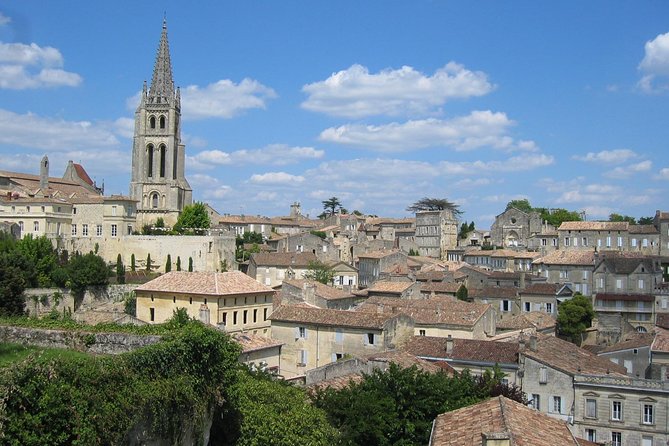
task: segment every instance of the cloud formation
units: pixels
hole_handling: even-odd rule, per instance
[[[394,116],[432,113],[449,100],[484,95],[493,90],[494,86],[489,82],[485,73],[478,71],[471,71],[454,62],[450,62],[429,77],[407,65],[395,70],[387,69],[371,75],[366,67],[356,64],[347,69],[334,73],[326,80],[304,85],[302,91],[309,96],[301,105],[306,110],[347,118],[359,118],[380,115]]]
[[[21,90],[22,89],[67,86],[78,86],[82,81],[82,77],[75,73],[66,71],[62,69],[64,61],[60,51],[51,47],[41,47],[37,44],[9,43],[0,42],[0,88]]]
[[[189,167],[200,169],[211,169],[218,165],[247,164],[260,164],[281,166],[298,163],[305,160],[322,158],[325,154],[325,150],[318,150],[312,147],[293,147],[283,144],[272,144],[260,149],[244,150],[240,150],[232,152],[227,152],[219,150],[207,150],[200,152],[193,156],[188,158]]]
[[[253,183],[263,184],[286,185],[296,185],[304,182],[304,177],[300,176],[292,175],[285,172],[269,172],[264,174],[256,174],[252,175],[249,181]]]
[[[229,119],[251,109],[265,109],[267,100],[278,97],[274,90],[254,80],[246,78],[237,84],[229,80],[221,80],[203,87],[191,85],[181,90],[183,118],[193,120],[211,118],[222,118]]]
[[[515,123],[507,117],[506,113],[487,111],[473,111],[468,115],[446,120],[431,118],[423,120],[413,120],[402,123],[393,123],[381,125],[371,125],[351,124],[325,129],[319,136],[319,140],[383,152],[406,152],[431,147],[445,147],[460,151],[472,150],[484,147],[508,151],[537,151],[539,147],[532,141],[516,140],[508,134],[509,130]]]
[[[608,178],[621,179],[625,179],[630,177],[635,174],[650,171],[652,167],[652,163],[649,159],[638,163],[631,164],[626,166],[619,166],[611,170],[604,173],[603,176]]]
[[[669,90],[669,33],[657,35],[652,41],[646,42],[644,49],[645,52],[644,57],[638,67],[642,73],[642,77],[638,84],[642,91],[649,93],[664,91]]]
[[[611,163],[609,164],[621,163],[638,156],[634,151],[627,149],[616,149],[614,150],[603,150],[599,152],[589,152],[584,156],[574,155],[572,159],[589,162]]]

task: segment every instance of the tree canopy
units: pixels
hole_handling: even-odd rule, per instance
[[[334,272],[331,267],[322,262],[317,260],[309,262],[307,269],[303,275],[304,279],[317,281],[324,284],[329,285],[333,284]]]
[[[411,205],[407,207],[407,211],[411,212],[426,211],[446,210],[450,210],[455,216],[462,214],[462,212],[459,208],[459,205],[455,204],[451,202],[447,199],[439,198],[430,198],[426,197],[417,201]]]
[[[203,232],[203,230],[210,228],[211,222],[205,205],[201,202],[196,202],[191,205],[185,206],[178,219],[174,227],[174,230],[182,234],[194,234]]]
[[[558,312],[557,323],[559,333],[570,340],[575,344],[580,345],[582,340],[581,336],[584,331],[591,326],[591,322],[595,315],[590,297],[584,296],[577,292],[572,299],[562,302],[558,307]]]
[[[342,204],[339,199],[335,196],[330,198],[322,201],[323,207],[326,214],[333,215],[339,210],[343,210]]]
[[[563,221],[580,221],[583,219],[581,213],[560,208],[552,208],[532,207],[528,199],[515,199],[517,200],[512,200],[507,203],[506,209],[515,208],[527,213],[534,212],[538,212],[542,220],[555,227],[559,227]]]

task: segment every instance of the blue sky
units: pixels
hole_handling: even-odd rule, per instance
[[[197,200],[210,202],[220,213],[285,215],[295,200],[313,217],[322,211],[321,200],[337,195],[347,209],[396,218],[410,215],[404,209],[421,197],[445,197],[461,205],[465,219],[484,229],[512,198],[528,198],[533,205],[586,211],[588,219],[605,218],[611,211],[641,217],[669,207],[669,2],[663,1],[348,1],[328,2],[312,1],[198,2],[196,7],[178,1],[25,1],[0,3],[0,170],[37,173],[40,156],[49,154],[52,175],[61,176],[68,159],[80,162],[107,193],[128,193],[134,109],[143,80],[150,81],[163,18],[166,13],[175,84],[182,89],[183,135],[187,153],[186,173]]]

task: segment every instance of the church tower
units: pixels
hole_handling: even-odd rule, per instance
[[[192,203],[192,190],[184,175],[185,147],[181,141],[181,119],[180,90],[174,86],[167,34],[167,25],[164,19],[151,84],[147,92],[146,80],[143,86],[140,102],[135,114],[130,195],[137,203],[137,223],[139,227],[148,224],[153,224],[162,216],[167,226],[173,226],[185,206]]]

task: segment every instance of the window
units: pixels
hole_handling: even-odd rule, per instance
[[[633,247],[637,247],[637,239],[633,238],[631,240],[631,246]]]
[[[643,290],[644,288],[644,281],[643,279],[639,279],[638,282],[638,288],[639,290]]]
[[[224,312],[222,316],[222,323],[224,326],[227,325],[227,312]],[[192,304],[192,300],[191,298],[191,302]]]
[[[643,424],[654,424],[654,406],[651,404],[644,404],[643,407],[643,416],[642,420]]]
[[[564,240],[564,246],[570,246],[570,239],[569,237],[565,237]]]
[[[152,202],[151,207],[155,209],[156,208],[158,208],[158,200],[159,198],[158,193],[153,193],[152,196],[151,200]]]
[[[267,310],[269,309],[265,308],[264,307],[263,314],[263,320],[265,320],[266,322],[267,318]]]
[[[611,432],[611,446],[622,446],[622,433],[620,432]]]
[[[160,118],[160,128],[163,129],[165,128],[166,122],[165,118],[166,117],[162,116]]]
[[[621,289],[622,287],[622,279],[616,279],[616,287],[617,289]]]
[[[529,302],[524,302],[524,311],[526,312],[530,312],[531,310],[531,303]]]
[[[612,401],[611,410],[611,420],[614,421],[622,421],[622,402],[620,401]]]
[[[256,309],[254,309],[253,312],[253,322],[256,323],[257,321],[257,314],[258,310]]]
[[[150,308],[150,321],[155,321],[155,308]]]
[[[96,225],[96,236],[101,237],[103,233],[103,229],[102,225]]]
[[[546,367],[542,367],[540,368],[540,372],[539,383],[542,384],[546,384],[547,382],[547,369]]]
[[[116,224],[112,224],[111,227],[111,235],[112,237],[116,237],[118,232]]]
[[[76,236],[77,234],[77,226],[76,224],[72,224],[71,227],[71,234],[72,236]]]
[[[40,227],[39,222],[40,221],[34,221],[34,232],[39,232]]]
[[[546,303],[546,312],[552,314],[553,312],[553,303]]]
[[[597,281],[597,287],[600,288],[604,288],[604,278],[598,278]]]
[[[602,241],[601,239],[597,239],[597,247],[601,247],[602,245]]]
[[[648,247],[648,239],[642,239],[642,247]]]
[[[419,336],[426,336],[426,330],[422,329],[420,329],[419,332]]]
[[[343,343],[343,333],[342,329],[337,328],[335,331],[335,342],[339,344]]]
[[[243,313],[243,324],[247,324],[247,320],[248,310],[244,310]]]
[[[582,279],[585,280],[589,279],[588,278],[588,271],[586,270],[584,271],[583,272]]]
[[[592,429],[586,429],[586,438],[587,440],[592,442],[596,442],[596,430]]]
[[[595,399],[589,398],[585,400],[585,417],[590,418],[597,418],[597,402]]]
[[[609,248],[611,247],[611,238],[612,237],[608,236],[606,238],[606,247]]]
[[[363,341],[364,345],[375,345],[375,342],[376,338],[374,333],[367,333],[363,335]]]
[[[507,312],[511,311],[511,302],[508,300],[502,300],[500,303],[502,312]]]
[[[641,446],[653,446],[653,437],[651,436],[642,436],[642,441]]]
[[[307,350],[301,349],[302,350],[298,350],[298,365],[301,366],[306,366],[308,358],[308,354]]]
[[[23,221],[19,221],[19,227],[22,234],[24,230],[24,225]]]
[[[617,247],[622,247],[623,245],[623,238],[619,236],[617,238]]]
[[[538,394],[532,394],[529,403],[530,407],[535,408],[533,409],[539,410],[541,409],[540,404],[540,395]]]
[[[307,339],[307,331],[306,327],[296,327],[296,339]]]
[[[561,279],[565,279],[568,278],[568,271],[566,270],[561,270],[560,273],[560,277]]]
[[[88,236],[88,224],[82,224],[82,236]]]
[[[582,237],[582,246],[588,246],[588,241],[587,237]]]
[[[561,396],[552,396],[551,412],[559,414],[563,413],[562,412],[562,401]]]
[[[237,325],[237,316],[238,312],[236,311],[234,311],[233,314],[233,325]]]

